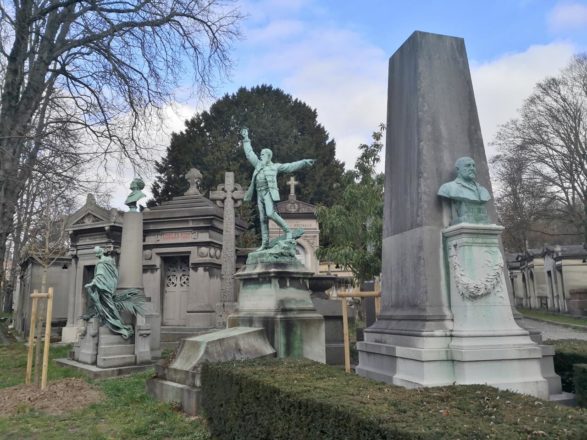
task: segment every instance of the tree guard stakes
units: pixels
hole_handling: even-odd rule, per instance
[[[349,328],[348,326],[348,307],[346,298],[358,298],[375,297],[375,308],[376,316],[379,316],[381,308],[381,289],[378,280],[374,286],[375,291],[359,291],[357,287],[353,292],[337,292],[337,297],[341,299],[342,311],[343,330],[344,350],[345,370],[347,373],[351,373],[350,354]]]
[[[33,349],[35,342],[35,338],[37,323],[41,324],[41,319],[40,314],[37,318],[38,302],[39,299],[46,299],[47,303],[46,324],[45,328],[44,347],[42,369],[41,390],[46,389],[47,383],[47,372],[48,366],[51,331],[51,326],[53,302],[53,288],[49,288],[47,293],[40,293],[36,289],[30,296],[32,300],[31,323],[30,327],[28,353],[25,383],[30,385],[31,381],[33,362]],[[36,343],[41,343],[40,337],[37,337]]]

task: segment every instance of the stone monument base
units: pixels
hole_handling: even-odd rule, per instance
[[[263,263],[254,265],[248,264],[235,276],[241,283],[238,305],[238,312],[228,317],[228,327],[264,327],[270,344],[275,348],[278,357],[303,357],[322,363],[326,363],[325,328],[323,316],[317,313],[310,296],[308,281],[312,274],[300,264],[298,265],[279,263]]]
[[[358,374],[375,379],[407,387],[436,386],[455,384],[485,384],[546,399],[552,394],[560,393],[554,380],[546,380],[546,376],[552,376],[551,365],[546,365],[551,358],[543,355],[543,349],[531,339],[528,331],[519,327],[513,317],[505,280],[502,254],[499,245],[499,237],[503,228],[496,225],[482,225],[462,223],[445,229],[443,233],[450,307],[453,317],[451,329],[431,331],[413,331],[406,325],[401,329],[401,322],[394,323],[383,318],[365,331],[365,342],[358,343],[359,359]]]
[[[200,383],[201,368],[204,363],[211,363],[273,356],[275,351],[268,342],[263,329],[259,328],[245,328],[235,327],[183,339],[173,362],[169,365],[165,365],[164,360],[156,365],[156,377],[148,380],[146,385],[147,393],[158,400],[178,403],[183,411],[191,415],[198,414],[201,401]]]
[[[81,370],[85,370],[91,377],[110,377],[129,373],[150,367],[154,364],[150,349],[150,327],[144,323],[135,325],[136,330],[134,335],[128,340],[113,332],[106,326],[100,326],[97,318],[93,318],[88,321],[70,355],[70,359],[58,360],[62,365],[74,367]],[[100,369],[111,370],[119,367],[122,371],[105,371],[100,375]]]

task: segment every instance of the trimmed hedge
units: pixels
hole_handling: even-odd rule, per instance
[[[571,339],[565,339],[563,340],[548,340],[543,343],[555,346],[554,366],[555,372],[561,377],[562,387],[563,391],[575,393],[573,364],[583,364],[587,363],[587,341]]]
[[[541,437],[575,439],[584,438],[587,431],[587,411],[561,406],[534,398],[479,385],[452,386],[411,390],[374,381],[346,373],[337,368],[305,360],[264,359],[260,360],[205,365],[202,372],[202,405],[212,434],[216,439],[261,440],[295,439],[300,440],[344,439],[361,440],[392,439],[525,439]]]
[[[583,407],[587,407],[587,364],[574,364],[574,379],[576,394],[576,401],[579,406]]]

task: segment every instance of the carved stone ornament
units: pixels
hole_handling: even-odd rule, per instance
[[[484,250],[485,258],[482,262],[470,262],[470,264],[481,264],[485,269],[485,276],[481,279],[473,279],[466,275],[472,271],[464,269],[459,257],[458,246],[456,243],[449,247],[449,262],[452,268],[454,280],[457,290],[462,297],[467,299],[474,300],[488,295],[495,291],[500,284],[503,271],[503,260],[497,248],[487,248]]]
[[[88,213],[77,223],[80,224],[87,224],[96,223],[101,221],[101,219],[96,216],[92,214]]]

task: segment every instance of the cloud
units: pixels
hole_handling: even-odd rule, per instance
[[[163,155],[170,142],[171,134],[183,130],[185,120],[190,118],[199,110],[186,104],[172,103],[157,111],[153,111],[145,124],[146,130],[139,135],[147,152],[149,162],[145,162],[140,169],[135,169],[127,158],[121,157],[116,158],[112,157],[105,166],[109,182],[106,185],[108,191],[111,195],[110,200],[110,205],[116,208],[126,210],[124,203],[129,193],[129,185],[134,176],[139,176],[145,180],[146,186],[143,191],[148,198],[152,198],[151,187],[155,177],[154,161],[159,160]]]
[[[587,24],[587,5],[578,3],[558,3],[551,11],[548,16],[548,23],[551,30],[556,32],[574,30],[584,28]]]
[[[258,45],[251,41],[250,51],[253,55],[239,66],[245,83],[257,82],[261,79],[275,79],[271,82],[317,110],[319,121],[337,142],[337,157],[346,163],[347,168],[352,168],[359,153],[358,144],[370,142],[370,135],[386,117],[387,56],[382,49],[368,42],[358,33],[324,22],[319,26],[297,27],[291,37],[257,51]],[[273,32],[275,21],[252,33]],[[285,32],[294,28],[289,26]]]
[[[495,149],[490,145],[494,138],[500,125],[517,116],[517,110],[522,106],[525,99],[531,94],[536,83],[550,76],[555,75],[570,62],[574,52],[574,48],[571,44],[563,43],[551,43],[553,44],[532,46],[523,52],[507,54],[494,60],[476,65],[472,63],[471,73],[482,132],[485,143],[487,156],[491,157],[496,153]]]

